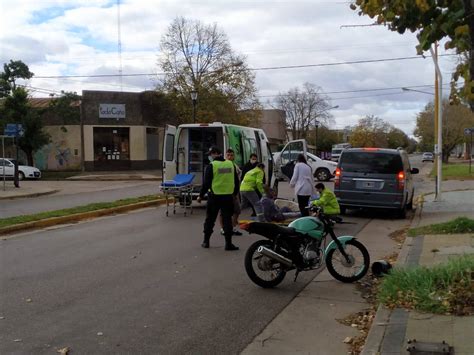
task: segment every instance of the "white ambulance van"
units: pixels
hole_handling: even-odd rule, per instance
[[[165,131],[163,153],[163,180],[172,180],[176,174],[196,174],[193,183],[195,193],[198,193],[202,184],[205,168],[209,164],[208,151],[211,146],[218,146],[225,155],[227,149],[232,148],[235,153],[235,163],[242,168],[244,164],[248,162],[252,153],[257,154],[259,161],[265,164],[265,183],[278,191],[278,180],[275,173],[281,169],[280,165],[275,167],[267,136],[262,129],[215,122],[213,123],[185,124],[176,127],[167,124]],[[287,143],[283,151],[289,149],[293,151],[307,151],[305,140],[298,140]]]

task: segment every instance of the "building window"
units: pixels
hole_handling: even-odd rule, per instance
[[[121,160],[130,160],[129,133],[129,128],[117,127],[94,127],[94,160],[103,162]]]

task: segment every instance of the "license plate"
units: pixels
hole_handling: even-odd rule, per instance
[[[373,182],[364,182],[364,187],[367,188],[373,188],[375,187],[375,183]]]

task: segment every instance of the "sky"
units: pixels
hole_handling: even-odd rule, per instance
[[[70,77],[119,73],[117,0],[0,0],[0,64],[22,59],[36,76],[26,83],[33,97],[43,97],[63,91],[99,90],[136,92],[154,89],[161,69],[158,64],[161,39],[174,19],[179,16],[209,24],[216,23],[227,36],[232,49],[237,53],[245,56],[249,67],[255,69],[259,99],[266,109],[275,107],[275,97],[307,82],[318,86],[329,98],[334,122],[330,127],[339,129],[356,125],[359,119],[371,114],[379,117],[412,136],[416,123],[416,115],[433,99],[435,67],[428,51],[425,58],[416,54],[417,37],[409,32],[401,35],[382,26],[370,26],[374,21],[366,16],[361,17],[349,7],[351,1],[337,0],[296,0],[278,1],[256,0],[142,0],[120,0],[120,30],[123,74],[150,74],[141,76],[120,77]],[[457,60],[455,56],[440,56],[439,61],[447,95],[449,79]],[[260,70],[269,67],[287,67],[282,69]],[[403,87],[424,92],[404,91]],[[383,61],[364,63],[354,62],[375,60]],[[440,54],[449,54],[440,46]],[[404,60],[387,59],[418,57]]]

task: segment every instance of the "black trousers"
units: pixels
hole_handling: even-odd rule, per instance
[[[216,219],[220,211],[222,217],[223,223],[224,234],[226,238],[226,242],[231,239],[233,232],[232,217],[234,210],[234,203],[232,195],[219,195],[209,194],[207,203],[206,218],[204,224],[204,238],[208,240],[212,234]]]
[[[309,216],[309,211],[306,207],[308,206],[308,201],[309,203],[310,196],[302,195],[297,195],[297,198],[300,211],[302,216]]]

